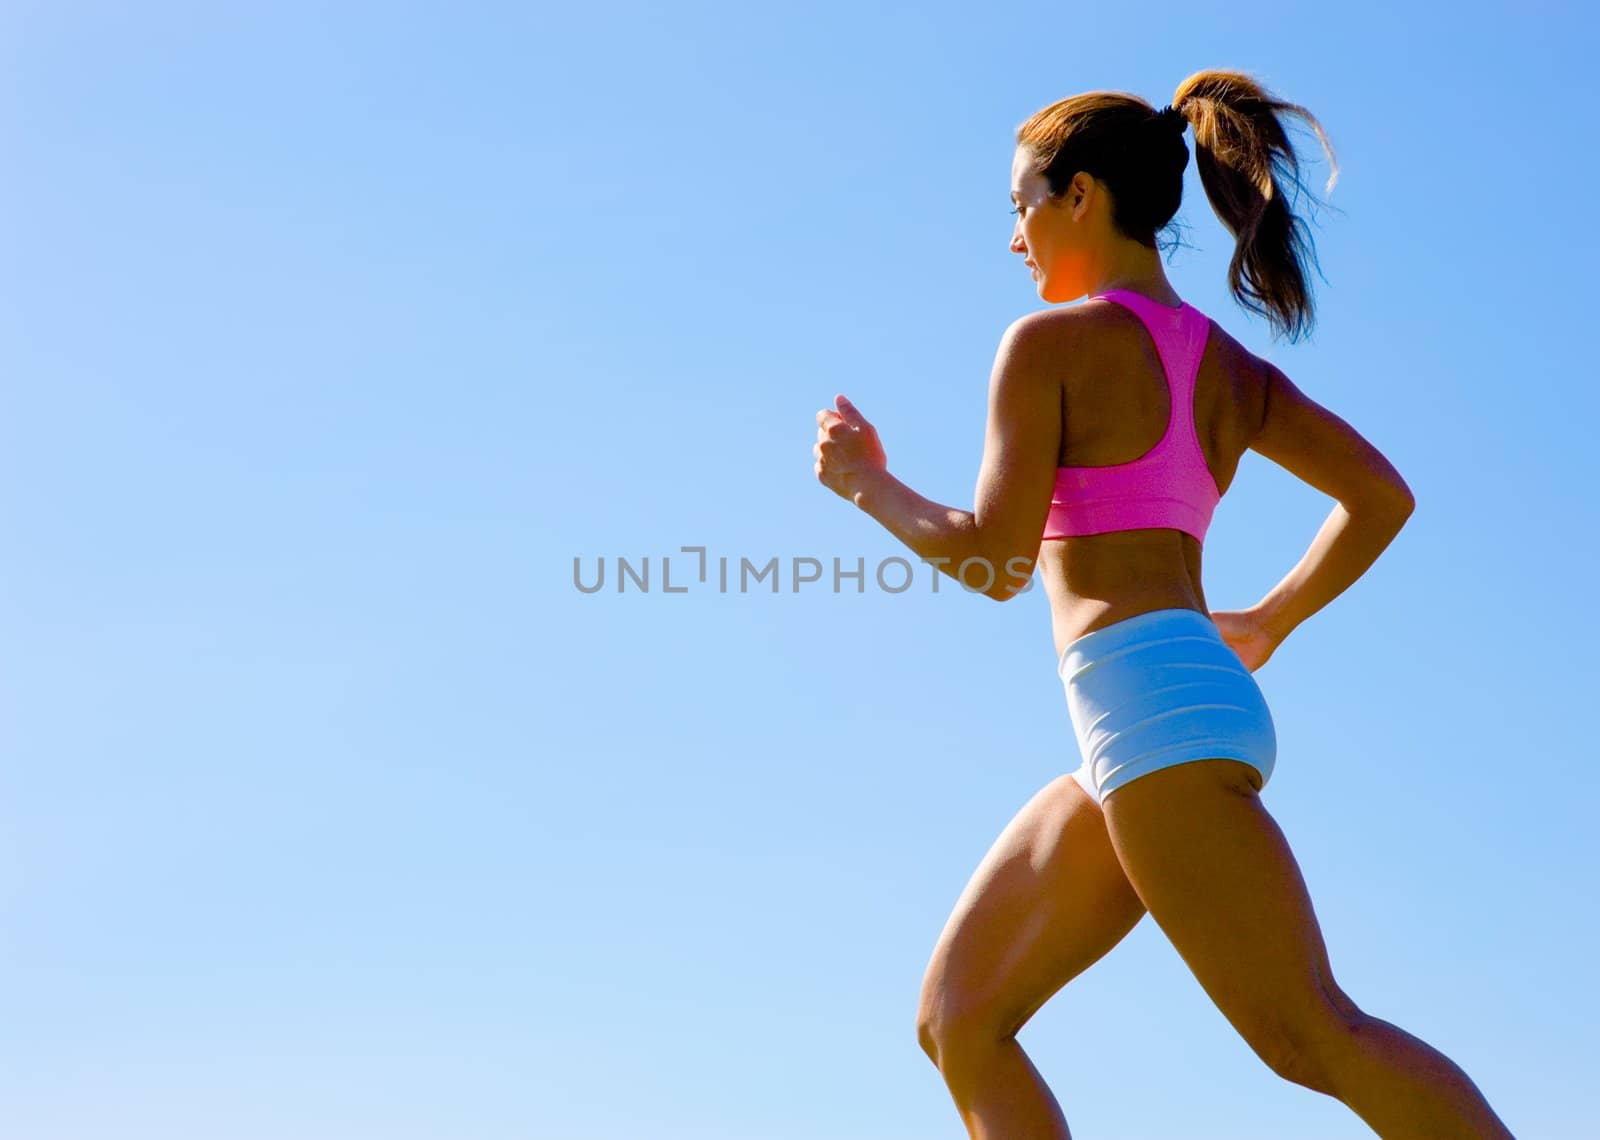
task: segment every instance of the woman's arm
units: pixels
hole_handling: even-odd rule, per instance
[[[879,522],[914,553],[969,588],[1001,602],[1026,589],[1032,575],[1053,490],[1061,427],[1059,368],[1072,313],[1066,310],[1041,310],[1012,322],[1002,337],[991,374],[985,443],[972,512],[942,505],[925,498],[881,467],[867,464],[847,473],[834,488]],[[844,444],[871,428],[845,399],[837,422],[824,420],[833,413],[820,413],[819,476],[827,484],[828,443]]]
[[[1407,484],[1388,460],[1347,422],[1306,396],[1277,367],[1262,361],[1269,374],[1264,420],[1250,447],[1338,501],[1302,560],[1252,609],[1278,641],[1352,585],[1393,540],[1414,510],[1415,501]]]

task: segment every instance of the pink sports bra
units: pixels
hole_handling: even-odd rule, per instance
[[[1190,534],[1202,542],[1221,494],[1206,464],[1194,423],[1193,400],[1199,366],[1209,332],[1209,318],[1187,303],[1175,310],[1129,290],[1114,290],[1090,296],[1120,303],[1140,318],[1154,339],[1168,384],[1170,409],[1166,431],[1152,450],[1129,462],[1109,466],[1059,467],[1042,540],[1145,528],[1174,528]]]

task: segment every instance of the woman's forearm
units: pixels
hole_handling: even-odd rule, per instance
[[[922,559],[971,588],[983,592],[986,582],[997,583],[1002,580],[1006,568],[992,565],[992,576],[983,566],[987,557],[973,512],[946,506],[923,497],[886,470],[854,494],[855,503]],[[969,564],[964,575],[960,569],[963,563]]]
[[[1304,557],[1255,607],[1267,627],[1281,639],[1339,595],[1361,577],[1400,532],[1411,512],[1410,505],[1348,508],[1339,502],[1325,521]]]

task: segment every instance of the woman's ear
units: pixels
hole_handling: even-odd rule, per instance
[[[1071,219],[1075,222],[1081,220],[1086,213],[1095,188],[1092,178],[1083,172],[1076,172],[1069,185],[1068,199]]]

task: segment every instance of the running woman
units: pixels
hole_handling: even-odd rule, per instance
[[[1466,1073],[1427,1043],[1363,1009],[1336,983],[1306,886],[1287,841],[1260,798],[1277,759],[1273,719],[1253,675],[1291,632],[1353,584],[1400,532],[1415,504],[1405,480],[1369,441],[1176,294],[1164,273],[1155,238],[1179,209],[1193,126],[1198,172],[1210,203],[1237,242],[1227,274],[1234,299],[1294,341],[1314,320],[1304,265],[1314,251],[1283,190],[1298,185],[1299,162],[1280,116],[1295,114],[1313,127],[1337,177],[1337,160],[1318,120],[1243,73],[1208,69],[1187,78],[1164,109],[1122,92],[1089,92],[1048,105],[1018,127],[1012,177],[1016,221],[1009,249],[1023,257],[1043,301],[1059,305],[1022,316],[1004,331],[991,375],[984,451],[972,512],[931,502],[890,474],[877,430],[845,396],[817,414],[816,477],[868,513],[920,557],[998,602],[1016,595],[1038,571],[1049,599],[1058,667],[1083,764],[1043,787],[1008,824],[978,866],[938,939],[922,985],[917,1036],[944,1079],[970,1136],[987,1140],[1071,1138],[1061,1108],[1017,1040],[1018,1031],[1051,996],[1107,953],[1149,912],[1230,1024],[1276,1075],[1341,1101],[1386,1140],[1488,1140],[1512,1136]],[[1201,582],[1204,533],[1247,448],[1267,457],[1337,501],[1305,556],[1261,601],[1244,610],[1210,612]]]

